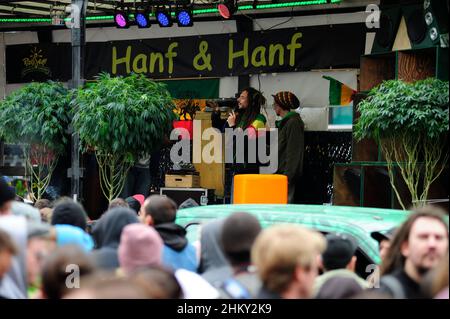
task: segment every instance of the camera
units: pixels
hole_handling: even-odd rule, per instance
[[[238,103],[236,99],[237,98],[220,98],[218,99],[212,99],[207,101],[207,105],[208,105],[210,108],[212,103],[217,104],[220,107],[221,111],[227,111],[227,109],[231,109],[235,110],[238,109]],[[208,102],[212,102],[210,103],[208,103]]]

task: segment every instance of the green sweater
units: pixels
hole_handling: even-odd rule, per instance
[[[304,142],[304,123],[299,114],[295,112],[288,112],[281,120],[276,122],[276,126],[278,129],[278,169],[276,173],[286,175],[288,178],[288,182],[290,183],[294,182],[297,177],[301,176],[303,168]]]

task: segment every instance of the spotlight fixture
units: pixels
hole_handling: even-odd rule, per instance
[[[128,16],[124,11],[116,10],[114,14],[114,21],[117,28],[123,28],[121,29],[127,28],[129,27],[129,23]]]
[[[220,15],[225,19],[230,19],[232,16],[237,10],[237,1],[235,0],[225,0],[223,1],[225,2],[218,4],[217,8],[219,12]]]
[[[179,27],[189,27],[193,26],[193,16],[191,10],[184,8],[183,9],[177,10],[176,15],[177,23]]]
[[[171,27],[173,24],[170,12],[163,9],[158,9],[155,14],[156,16],[156,18],[160,27],[164,28],[165,27]]]
[[[149,28],[151,25],[149,19],[149,15],[147,11],[142,11],[140,12],[136,12],[135,15],[135,21],[139,29],[140,28]]]

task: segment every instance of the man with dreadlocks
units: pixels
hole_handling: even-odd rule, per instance
[[[235,130],[241,130],[246,133],[244,136],[245,138],[243,154],[236,154],[236,150],[233,150],[233,156],[232,175],[241,174],[259,174],[260,163],[258,161],[258,148],[251,150],[248,144],[249,139],[255,139],[260,136],[265,135],[266,131],[260,131],[266,127],[266,117],[261,112],[261,108],[265,105],[266,100],[262,93],[254,88],[248,87],[241,91],[237,100],[237,109],[233,110],[225,121],[220,118],[219,106],[216,103],[211,118],[213,127],[223,131],[228,128]],[[248,154],[252,151],[256,152],[256,154]],[[233,144],[235,149],[236,144],[233,139]],[[248,160],[251,159],[256,159],[256,162]],[[243,163],[240,159],[244,159]],[[254,144],[258,147],[257,143]]]

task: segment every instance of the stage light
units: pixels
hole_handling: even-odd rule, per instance
[[[171,27],[173,24],[171,17],[169,12],[165,10],[157,10],[155,14],[156,16],[156,18],[160,27]]]
[[[230,19],[232,16],[237,10],[237,4],[235,0],[225,0],[225,1],[217,6],[219,13],[224,19]]]
[[[140,28],[148,28],[151,26],[148,16],[149,18],[149,16],[148,12],[144,12],[146,11],[142,12],[136,12],[135,15],[135,21],[139,29]]]
[[[115,11],[114,17],[114,21],[116,25],[117,28],[128,28],[129,26],[128,15],[123,11]]]
[[[178,10],[176,14],[177,22],[178,26],[181,27],[189,27],[193,26],[193,16],[191,11],[187,9],[180,9],[182,10]]]

